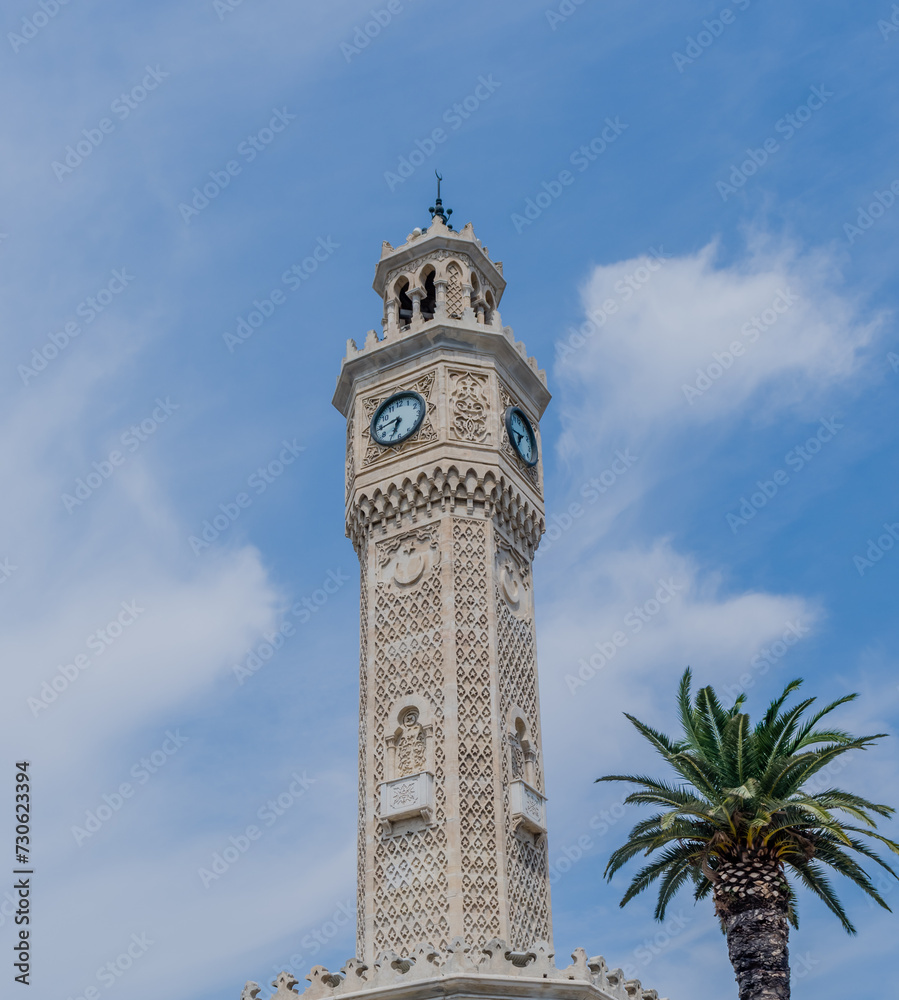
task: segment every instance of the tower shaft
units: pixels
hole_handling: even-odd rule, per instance
[[[333,401],[347,418],[347,531],[359,555],[361,603],[358,891],[358,956],[371,964],[383,950],[405,955],[425,940],[443,951],[457,935],[480,947],[499,937],[519,951],[552,939],[533,600],[532,559],[544,525],[540,460],[525,462],[510,440],[508,416],[515,407],[533,426],[535,454],[539,446],[539,419],[549,399],[543,375],[500,321],[497,306],[504,287],[500,266],[491,261],[469,228],[453,233],[438,216],[427,231],[396,250],[386,244],[374,285],[384,298],[384,337],[370,333],[361,351],[350,344]],[[424,408],[419,428],[397,444],[381,444],[371,425],[391,399],[402,397]]]

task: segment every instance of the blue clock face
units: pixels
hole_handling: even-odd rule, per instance
[[[517,407],[509,407],[506,412],[505,423],[508,436],[514,450],[521,460],[529,467],[536,465],[538,457],[536,435],[530,422],[522,410]]]
[[[373,439],[383,446],[395,445],[407,439],[419,429],[424,418],[426,410],[425,399],[418,393],[410,390],[394,394],[383,402],[376,410],[371,422],[370,432]]]

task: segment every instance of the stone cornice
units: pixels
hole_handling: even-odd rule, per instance
[[[461,469],[453,464],[444,469],[440,466],[398,482],[353,494],[347,510],[346,529],[357,551],[361,551],[369,532],[379,528],[385,531],[390,524],[419,523],[435,515],[450,512],[496,518],[502,528],[531,557],[536,549],[545,527],[543,516],[523,494],[518,486],[493,470]]]
[[[366,377],[382,373],[394,366],[432,354],[438,348],[465,352],[481,358],[485,355],[492,357],[499,368],[533,404],[538,420],[552,397],[546,386],[546,377],[533,357],[528,357],[523,343],[515,340],[510,327],[498,329],[461,320],[444,319],[422,323],[419,327],[388,339],[379,339],[372,330],[362,348],[358,349],[349,340],[347,355],[343,361],[332,403],[347,418],[353,401],[355,382]]]
[[[512,952],[504,941],[492,939],[478,955],[463,939],[456,938],[443,955],[429,945],[418,945],[412,955],[402,957],[392,952],[382,952],[371,969],[358,959],[350,959],[338,973],[330,973],[324,966],[315,966],[306,977],[310,984],[303,994],[293,990],[299,982],[291,975],[283,971],[272,984],[277,990],[271,1000],[327,1000],[332,997],[356,997],[368,1000],[431,1000],[435,997],[492,1000],[659,1000],[656,991],[644,989],[639,979],[628,980],[621,969],[610,970],[602,956],[588,957],[581,947],[572,954],[572,964],[560,969],[555,966],[553,952],[544,942],[538,942],[527,952]],[[254,1000],[260,990],[256,983],[246,983],[241,1000]]]

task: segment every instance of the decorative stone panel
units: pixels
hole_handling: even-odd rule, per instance
[[[510,811],[512,824],[517,828],[521,827],[537,834],[545,834],[547,830],[546,820],[545,797],[521,778],[510,782]]]
[[[434,813],[434,775],[427,772],[397,778],[392,781],[383,782],[380,787],[380,821],[383,833],[389,836],[394,821],[420,816],[426,824],[432,821]]]

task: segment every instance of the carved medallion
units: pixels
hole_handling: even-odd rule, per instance
[[[488,393],[488,376],[469,371],[451,371],[448,374],[450,385],[450,403],[451,415],[450,436],[455,439],[479,443],[489,443],[491,437],[489,429],[488,418],[490,407]]]
[[[391,582],[402,588],[411,588],[420,582],[426,573],[441,562],[435,525],[431,526],[401,536],[379,546],[378,563],[379,579],[383,582]]]
[[[515,614],[526,613],[528,606],[528,592],[530,588],[530,569],[525,559],[511,547],[502,544],[497,547],[495,568],[498,591]]]

